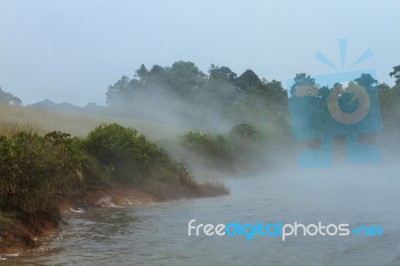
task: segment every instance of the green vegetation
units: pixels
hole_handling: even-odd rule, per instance
[[[288,106],[288,96],[281,83],[275,80],[268,81],[259,77],[255,72],[249,69],[239,75],[235,73],[228,67],[211,65],[207,74],[203,73],[193,62],[178,61],[169,66],[163,67],[155,64],[150,70],[143,65],[135,71],[135,76],[131,78],[124,76],[113,85],[109,87],[106,94],[109,112],[117,113],[122,116],[139,117],[175,124],[188,130],[179,134],[179,138],[175,141],[170,139],[162,142],[163,146],[176,157],[186,159],[192,166],[202,164],[207,167],[239,174],[242,170],[246,171],[257,163],[264,166],[265,150],[276,143],[290,144],[290,130]],[[282,144],[280,149],[286,149]]]
[[[103,173],[106,173],[102,182],[113,182],[128,183],[146,186],[154,186],[154,182],[179,186],[183,184],[188,185],[187,189],[193,189],[193,191],[188,191],[188,195],[196,190],[196,194],[200,187],[197,187],[189,168],[184,163],[174,161],[165,151],[146,139],[143,135],[138,135],[136,130],[129,128],[125,128],[117,124],[103,125],[98,127],[89,134],[83,141],[83,149],[92,157],[96,159]]]
[[[60,205],[63,200],[68,200],[76,202],[84,202],[85,194],[93,187],[105,187],[115,184],[130,184],[142,189],[160,200],[190,197],[212,196],[226,194],[227,190],[221,185],[200,184],[195,181],[188,166],[174,160],[163,150],[131,128],[126,128],[117,124],[102,124],[92,131],[84,138],[72,137],[68,134],[57,131],[42,135],[32,131],[16,131],[0,137],[0,211],[1,239],[14,238],[16,233],[21,231],[15,228],[20,226],[29,228],[29,234],[40,234],[44,227],[50,224],[56,227],[60,219]],[[0,244],[0,249],[5,248],[3,240]]]
[[[232,162],[233,158],[232,150],[232,146],[224,136],[220,134],[203,133],[194,131],[186,131],[181,138],[181,142],[184,148],[201,156],[205,158],[207,163],[208,164],[214,167],[220,166],[222,168],[223,166],[227,167],[231,167]]]
[[[191,153],[198,156],[194,158],[208,168],[225,171],[232,175],[240,175],[251,170],[253,171],[261,165],[265,167],[266,160],[270,151],[270,147],[278,142],[279,148],[288,147],[279,142],[279,137],[272,133],[270,140],[270,135],[264,130],[258,129],[250,124],[244,123],[232,127],[230,131],[224,134],[214,133],[206,133],[190,130],[181,135],[179,139],[179,146],[185,150],[181,152],[180,156],[184,158],[189,158],[190,163],[195,159],[191,158]]]
[[[39,216],[44,216],[55,221],[58,219],[56,198],[66,191],[68,187],[79,181],[76,177],[79,170],[79,159],[75,151],[73,141],[64,141],[65,136],[58,133],[52,133],[45,136],[40,136],[33,132],[21,132],[8,137],[4,136],[0,137],[0,172],[1,177],[0,184],[0,210],[3,212],[10,212],[14,214],[22,220],[26,221],[30,224]]]
[[[190,62],[178,61],[169,66],[163,67],[155,65],[149,70],[143,64],[135,73],[135,77],[131,78],[124,76],[113,85],[108,88],[106,95],[110,111],[125,116],[136,116],[168,122],[180,120],[186,128],[205,130],[219,129],[228,124],[228,128],[241,123],[266,124],[271,123],[279,119],[288,117],[287,108],[287,103],[288,96],[281,83],[275,80],[269,81],[259,78],[251,69],[247,70],[239,76],[228,67],[211,65],[208,75],[200,71],[194,63]],[[278,112],[280,117],[275,117]]]
[[[6,92],[3,91],[1,87],[0,88],[0,103],[5,103],[10,104],[21,105],[22,103],[21,99],[15,96],[10,93]]]
[[[196,182],[188,165],[173,158],[183,158],[191,165],[199,164],[206,169],[224,171],[230,174],[264,170],[266,163],[272,165],[277,153],[297,148],[291,141],[289,105],[295,86],[316,85],[318,92],[312,99],[312,111],[315,116],[312,129],[317,135],[327,130],[328,96],[333,88],[319,87],[309,75],[302,73],[296,75],[293,86],[288,93],[283,88],[281,82],[274,80],[270,81],[260,78],[250,69],[238,76],[228,67],[211,65],[207,75],[202,73],[194,63],[179,61],[170,66],[163,67],[155,65],[149,70],[142,64],[133,78],[123,77],[107,90],[107,106],[102,109],[107,116],[67,113],[53,113],[15,106],[21,103],[18,98],[0,90],[0,226],[0,239],[24,239],[25,244],[33,244],[29,234],[39,234],[47,225],[57,226],[60,220],[60,203],[64,200],[82,203],[93,188],[131,185],[154,196],[158,200],[227,194],[227,189],[220,184]],[[349,83],[349,87],[361,86],[379,95],[384,128],[379,134],[381,140],[390,140],[390,147],[398,149],[400,142],[400,65],[389,74],[397,80],[393,87],[375,80],[366,73]],[[0,241],[0,250],[13,241]],[[346,88],[342,87],[342,97],[346,98]],[[72,132],[75,137],[57,130]],[[317,148],[318,143],[307,143]],[[158,145],[147,139],[157,140]]]
[[[278,153],[307,145],[317,148],[319,143],[314,141],[294,144],[292,140],[289,108],[289,104],[297,86],[315,85],[318,91],[311,99],[307,99],[307,103],[298,107],[309,110],[313,115],[309,130],[318,139],[325,132],[333,131],[328,105],[328,97],[333,88],[321,86],[310,76],[305,73],[296,74],[293,85],[288,92],[284,90],[281,82],[274,80],[269,81],[259,77],[251,68],[238,75],[226,66],[211,65],[207,73],[201,72],[193,62],[178,61],[169,66],[154,65],[149,69],[142,65],[135,71],[135,75],[131,78],[124,76],[108,89],[106,95],[109,110],[126,116],[139,117],[173,123],[177,121],[180,126],[191,129],[181,133],[175,144],[164,142],[166,149],[179,158],[185,158],[192,164],[202,164],[225,171],[250,170],[257,161],[263,165]],[[391,147],[398,147],[400,143],[400,125],[398,117],[400,113],[400,80],[400,66],[396,66],[390,74],[396,81],[396,85],[391,87],[374,79],[368,74],[363,74],[350,83],[346,89],[340,83],[334,86],[341,86],[340,102],[348,102],[345,112],[350,112],[356,104],[350,100],[352,87],[362,86],[373,94],[379,93],[380,103],[383,121],[383,131],[379,133],[381,142],[376,144],[384,145],[387,138],[391,140]],[[344,144],[346,138],[340,138],[339,143]],[[365,140],[363,135],[360,140]]]

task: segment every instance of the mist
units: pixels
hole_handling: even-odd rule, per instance
[[[370,3],[340,0],[328,3],[313,1],[292,2],[288,1],[158,1],[11,1],[0,2],[0,173],[0,262],[25,265],[235,265],[400,265],[400,193],[400,118],[400,63],[397,56],[400,45],[398,3],[394,0]]]

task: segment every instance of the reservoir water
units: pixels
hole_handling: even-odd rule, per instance
[[[104,208],[92,209],[85,213],[75,215],[67,221],[69,225],[54,239],[33,252],[24,255],[12,261],[13,263],[35,265],[297,265],[400,265],[400,167],[364,166],[348,166],[324,170],[302,169],[283,170],[279,172],[267,172],[257,177],[228,178],[223,181],[232,190],[229,196],[214,198],[198,199],[123,208]],[[325,224],[336,223],[348,223],[351,227],[380,225],[383,229],[383,236],[355,236],[341,237],[305,236],[289,237],[283,242],[280,237],[258,236],[247,242],[244,236],[188,236],[188,222],[192,219],[196,219],[196,223],[228,224],[237,221],[241,223],[275,223],[280,221],[293,224],[295,221],[306,224],[321,222]]]

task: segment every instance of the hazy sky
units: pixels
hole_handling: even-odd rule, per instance
[[[251,67],[260,77],[285,81],[300,71],[315,75],[338,72],[315,59],[315,55],[319,50],[341,67],[338,45],[338,39],[345,38],[349,40],[345,71],[368,47],[373,51],[373,57],[353,69],[375,68],[378,80],[391,84],[395,83],[388,75],[394,65],[400,65],[400,1],[354,1],[350,0],[320,1],[233,1],[205,0],[199,1],[177,0],[159,0],[133,1],[111,0],[107,1],[93,0],[58,1],[54,0],[0,0],[0,87],[20,97],[26,105],[47,98],[58,102],[65,101],[80,105],[93,101],[104,105],[106,89],[123,75],[133,76],[134,71],[143,63],[150,67],[154,64],[165,66],[179,60],[194,61],[203,72],[207,72],[210,63],[228,66],[238,74]]]

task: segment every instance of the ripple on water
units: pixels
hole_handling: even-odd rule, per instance
[[[160,204],[145,205],[138,207],[93,209],[70,219],[69,224],[61,234],[52,241],[43,246],[44,250],[38,256],[32,255],[18,257],[20,263],[48,265],[60,264],[67,265],[252,265],[400,265],[400,259],[400,192],[400,180],[395,176],[397,172],[381,168],[379,172],[369,168],[367,172],[360,173],[351,168],[341,172],[335,170],[319,171],[298,171],[292,174],[232,180],[226,180],[231,189],[231,195],[224,197],[200,199]],[[187,224],[190,219],[196,219],[198,223],[228,223],[236,221],[245,222],[304,222],[348,223],[356,225],[369,224],[381,224],[385,229],[386,234],[380,238],[363,237],[343,238],[304,237],[292,238],[284,242],[276,238],[257,237],[248,242],[241,237],[187,237]]]

